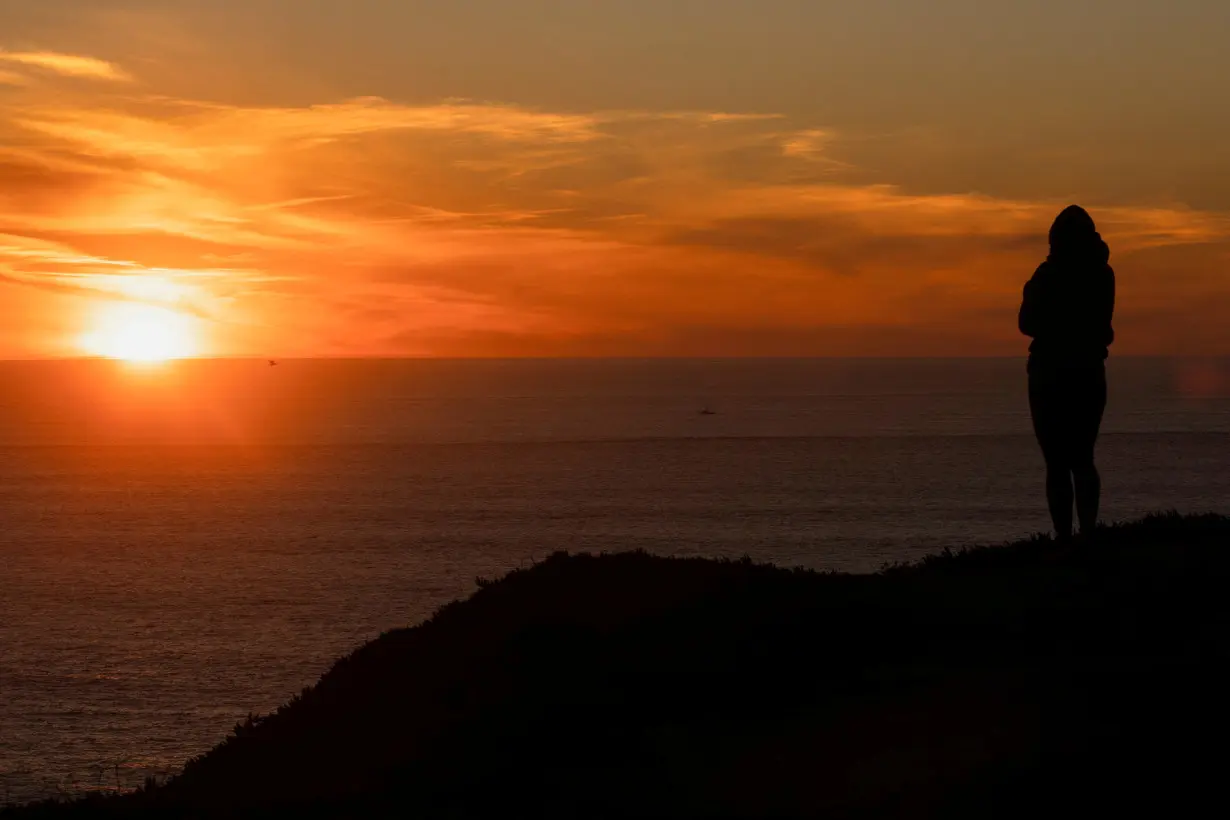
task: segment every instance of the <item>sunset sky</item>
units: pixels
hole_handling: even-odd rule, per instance
[[[1071,201],[1087,205],[1112,247],[1119,280],[1119,354],[1230,354],[1230,4],[1222,0],[858,0],[0,0],[0,358],[85,355],[144,344],[165,331],[177,354],[282,356],[803,355],[1013,355],[1024,350],[1014,324],[1021,286],[1045,254],[1045,232],[1055,214]],[[130,320],[147,335],[124,337]]]

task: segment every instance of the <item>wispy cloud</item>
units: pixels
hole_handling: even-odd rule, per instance
[[[46,51],[24,51],[20,52],[0,50],[0,62],[29,67],[68,77],[114,82],[131,82],[133,77],[115,64],[92,57]]]
[[[411,106],[372,97],[305,107],[251,107],[118,95],[34,95],[15,89],[0,107],[0,279],[47,291],[160,302],[251,327],[233,344],[315,353],[817,353],[1010,351],[1020,346],[1011,319],[1021,283],[1043,254],[1046,224],[1066,202],[1006,199],[960,191],[940,194],[913,193],[842,160],[839,130],[794,124],[784,117],[716,112],[556,112],[463,101]],[[1173,254],[1195,248],[1184,297],[1196,304],[1217,286],[1223,249],[1230,243],[1230,215],[1178,206],[1118,206],[1095,210],[1105,233],[1137,282],[1154,281]],[[1128,290],[1124,315],[1140,309]]]

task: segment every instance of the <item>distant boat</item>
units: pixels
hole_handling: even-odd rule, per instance
[[[717,415],[717,412],[708,407],[705,407],[699,411],[699,415],[704,416],[712,416]]]
[[[278,366],[278,362],[274,360],[268,360],[268,364],[271,368],[272,367]]]

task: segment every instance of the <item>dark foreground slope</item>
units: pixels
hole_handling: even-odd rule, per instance
[[[1227,656],[1230,652],[1230,518],[1168,516],[1109,529],[1099,543],[1061,550],[1046,540],[946,556],[872,576],[821,575],[742,563],[661,559],[641,554],[557,557],[491,584],[417,628],[388,633],[339,662],[319,683],[270,717],[251,722],[168,785],[119,799],[23,810],[16,816],[235,816],[307,811],[357,817],[864,816],[1015,816],[1157,808],[1172,816],[1224,803]]]

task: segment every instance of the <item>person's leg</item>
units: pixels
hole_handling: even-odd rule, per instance
[[[1080,391],[1080,401],[1073,409],[1079,416],[1078,438],[1074,448],[1073,474],[1075,482],[1075,501],[1081,533],[1086,534],[1094,533],[1098,521],[1101,492],[1101,482],[1094,458],[1095,448],[1106,403],[1106,385],[1104,368],[1100,368],[1091,373]]]
[[[1046,480],[1047,501],[1050,515],[1057,538],[1062,541],[1070,540],[1073,533],[1073,512],[1074,494],[1072,476],[1065,462],[1052,463],[1048,461]]]
[[[1034,431],[1042,451],[1046,466],[1046,493],[1049,512],[1057,538],[1067,541],[1072,535],[1074,494],[1065,443],[1063,417],[1064,403],[1061,386],[1053,374],[1031,373],[1029,380],[1029,401]]]
[[[1091,534],[1096,528],[1099,516],[1101,489],[1101,483],[1100,476],[1092,460],[1077,467],[1073,472],[1075,491],[1074,495],[1081,534]]]

